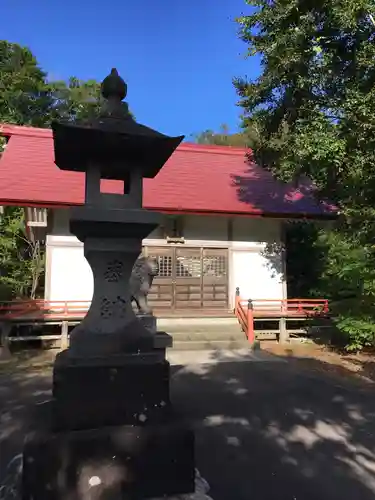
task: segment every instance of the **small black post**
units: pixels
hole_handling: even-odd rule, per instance
[[[240,300],[240,291],[239,287],[236,287],[235,295],[235,299],[234,310],[235,315],[237,315],[237,311]]]

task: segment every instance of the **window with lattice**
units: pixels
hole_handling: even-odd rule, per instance
[[[152,252],[148,257],[155,258],[158,262],[159,271],[157,277],[162,278],[168,278],[172,277],[173,261],[171,256],[152,255]]]
[[[203,275],[206,277],[214,277],[219,278],[226,277],[227,273],[227,260],[226,256],[205,256],[203,259]]]
[[[178,256],[176,263],[176,277],[186,277],[201,278],[201,260],[200,256],[189,256],[191,257]]]

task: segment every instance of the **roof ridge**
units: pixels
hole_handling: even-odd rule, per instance
[[[199,144],[188,142],[183,142],[178,146],[177,151],[195,152],[213,154],[236,155],[243,155],[250,149],[228,146]],[[29,136],[37,137],[52,138],[52,129],[17,125],[4,123],[0,123],[0,135],[7,135]]]
[[[182,142],[177,149],[177,151],[195,152],[199,152],[213,154],[239,155],[243,155],[250,151],[250,148],[243,148],[228,146],[217,145],[199,144],[188,142]]]
[[[26,136],[43,137],[48,138],[52,138],[52,129],[17,125],[4,123],[0,123],[0,135],[7,136],[5,135],[13,136],[11,135]]]

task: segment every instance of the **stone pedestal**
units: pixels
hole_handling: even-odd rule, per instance
[[[167,333],[152,333],[153,347],[146,352],[139,351],[99,356],[78,356],[76,350],[67,349],[56,356],[53,373],[53,398],[44,414],[37,415],[33,431],[28,435],[24,450],[23,489],[23,500],[107,500],[152,498],[194,492],[194,436],[192,430],[174,413],[169,396],[170,368],[165,358],[165,349],[172,344],[171,338]],[[153,316],[146,315],[146,324],[152,329],[155,324]],[[102,336],[104,345],[108,342],[113,348],[112,337]]]
[[[135,355],[122,355],[98,358],[90,362],[85,359],[71,359],[66,351],[57,356],[54,368],[53,387],[53,424],[56,430],[97,428],[102,426],[125,425],[142,426],[149,422],[158,424],[169,418],[171,410],[169,398],[169,364],[159,352]]]
[[[194,436],[192,430],[173,411],[169,396],[169,363],[165,360],[163,347],[146,353],[88,358],[81,358],[71,355],[69,349],[57,355],[53,376],[53,399],[35,419],[36,424],[27,437],[24,452],[23,488],[25,500],[97,500],[138,499],[194,492]]]
[[[141,426],[115,426],[89,430],[51,433],[47,422],[39,418],[40,428],[27,438],[24,450],[23,500],[109,500],[136,499],[162,497],[194,491],[194,446],[193,433],[176,418],[167,419],[162,425]]]

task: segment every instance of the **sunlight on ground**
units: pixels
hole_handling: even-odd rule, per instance
[[[350,427],[347,425],[317,420],[312,428],[304,425],[296,425],[286,432],[281,429],[276,421],[272,423],[262,432],[266,438],[277,443],[284,453],[282,459],[287,463],[295,463],[293,447],[298,446],[302,446],[307,452],[312,451],[317,448],[321,443],[325,447],[333,445],[339,445],[339,451],[335,455],[335,460],[341,462],[349,467],[350,472],[354,477],[362,482],[372,490],[375,491],[375,452],[359,443],[353,443],[353,438]],[[307,477],[319,476],[319,467],[317,463],[311,460],[306,456],[306,460],[302,464],[300,460],[298,466],[302,474]],[[301,412],[297,413],[301,418]]]

